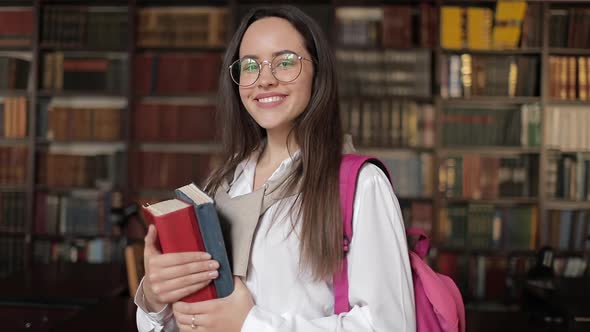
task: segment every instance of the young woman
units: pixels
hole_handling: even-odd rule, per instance
[[[351,310],[335,316],[332,276],[339,269],[343,256],[343,235],[339,196],[339,167],[343,148],[334,60],[326,40],[317,24],[301,11],[293,7],[256,8],[246,16],[228,46],[221,77],[219,117],[222,128],[225,164],[210,176],[206,190],[215,197],[218,209],[227,215],[233,225],[243,226],[254,215],[250,238],[244,231],[248,250],[233,252],[235,280],[235,292],[225,298],[195,303],[179,302],[181,298],[203,287],[216,277],[218,265],[206,252],[162,254],[155,248],[156,232],[152,225],[145,239],[146,275],[136,296],[138,330],[143,331],[216,331],[220,332],[301,331],[415,331],[415,313],[413,287],[404,227],[398,203],[387,178],[377,166],[367,165],[361,169],[355,197],[353,221],[354,234],[348,254],[349,299]],[[231,201],[240,202],[238,210],[231,213]],[[236,266],[236,256],[246,259],[244,266]],[[268,192],[280,192],[272,201]]]

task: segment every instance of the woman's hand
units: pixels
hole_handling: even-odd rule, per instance
[[[166,304],[177,302],[182,298],[195,292],[201,289],[210,283],[212,279],[217,278],[219,265],[217,261],[211,260],[210,254],[203,252],[190,252],[162,254],[156,245],[157,233],[154,226],[150,224],[145,240],[144,258],[145,276],[143,283],[143,289],[145,296],[145,302],[151,312],[157,312],[163,309]]]
[[[180,302],[174,303],[173,308],[175,318],[180,331],[192,331],[195,329],[200,332],[240,332],[243,324],[246,318],[254,304],[252,297],[249,291],[239,278],[234,277],[234,290],[232,294],[225,298],[192,303]]]

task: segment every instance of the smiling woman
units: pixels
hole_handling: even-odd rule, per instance
[[[157,233],[151,227],[146,238],[146,275],[137,293],[139,331],[158,331],[162,330],[238,332],[279,331],[415,331],[414,297],[404,229],[399,205],[387,178],[377,166],[367,165],[360,171],[354,202],[353,224],[355,236],[347,249],[350,312],[334,314],[334,294],[332,276],[342,268],[344,240],[339,197],[339,171],[343,147],[333,55],[317,23],[295,7],[256,8],[246,15],[227,48],[220,80],[220,103],[217,111],[223,142],[225,163],[210,176],[206,190],[215,198],[217,210],[231,232],[231,240],[246,241],[248,250],[233,253],[233,271],[236,276],[234,293],[225,298],[195,303],[178,302],[182,297],[203,287],[215,277],[217,265],[206,253],[162,254],[155,247]]]

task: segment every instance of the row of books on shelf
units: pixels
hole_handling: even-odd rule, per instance
[[[66,147],[54,147],[46,151],[41,151],[38,155],[38,165],[36,169],[36,183],[41,186],[52,188],[96,188],[107,189],[119,187],[123,183],[124,169],[123,162],[124,152],[101,147],[91,148],[87,146]],[[129,154],[129,168],[131,183],[136,189],[169,189],[184,183],[188,178],[197,182],[202,181],[219,162],[212,153],[169,152],[153,151],[134,151]],[[27,154],[28,149],[19,147],[0,147],[0,185],[24,185],[26,180]]]
[[[139,95],[206,93],[216,92],[222,58],[219,52],[206,52],[189,54],[172,52],[164,54],[147,53],[136,56],[134,64],[134,92]],[[121,54],[107,54],[99,55],[80,52],[48,52],[43,55],[43,62],[42,77],[40,86],[45,90],[54,91],[80,91],[84,92],[93,91],[123,95],[128,89],[128,71],[129,61],[127,55]],[[30,58],[14,53],[5,53],[0,53],[0,90],[24,90],[29,88],[30,66]]]
[[[590,100],[590,56],[581,56],[577,57],[573,56],[551,56],[549,59],[549,77],[550,81],[549,88],[549,96],[554,99],[559,100]]]
[[[17,47],[27,47],[32,45],[32,40],[34,28],[34,14],[31,7],[6,7],[0,9],[0,46],[2,47],[6,46]]]
[[[448,248],[463,248],[468,247],[472,249],[503,249],[508,251],[521,250],[531,250],[535,249],[536,234],[538,222],[538,212],[536,206],[496,206],[492,204],[471,203],[469,204],[452,204],[439,209],[439,224],[438,235],[440,244]]]
[[[506,156],[501,157],[493,156],[485,156],[474,154],[466,154],[461,156],[449,157],[441,160],[439,171],[439,191],[447,198],[470,199],[494,199],[506,197],[510,198],[521,197],[536,197],[537,193],[538,165],[538,155],[528,155]]]
[[[492,302],[501,302],[512,303],[517,302],[521,295],[522,291],[520,283],[508,282],[511,275],[510,262],[513,259],[502,256],[468,256],[447,252],[442,252],[436,258],[437,271],[451,277],[457,285],[466,301],[479,300],[486,300]],[[528,270],[535,262],[526,260],[526,266],[519,266],[519,276],[525,275]]]
[[[93,151],[76,151],[72,153],[54,152],[41,152],[38,156],[37,179],[37,184],[53,187],[72,187],[93,188],[98,186],[107,188],[120,185],[122,183],[123,169],[123,153],[119,151],[107,153],[93,153]],[[79,149],[85,149],[84,146]]]
[[[495,8],[480,6],[442,6],[440,27],[441,43],[444,48],[499,49],[523,47],[537,47],[541,45],[542,21],[542,6],[536,3],[500,1]],[[340,7],[335,11],[337,37],[340,45],[371,47],[377,46],[403,48],[416,46],[430,48],[436,47],[436,32],[439,27],[436,7],[423,3],[417,6],[389,5],[378,7]],[[229,16],[228,9],[219,7],[184,7],[179,8],[153,7],[140,9],[138,21],[138,45],[142,47],[222,47],[227,39]],[[124,48],[127,44],[129,27],[127,7],[81,6],[48,5],[42,8],[41,41],[47,45],[101,48]],[[551,47],[590,48],[583,32],[587,30],[589,11],[585,8],[551,8],[549,15],[549,42]],[[0,10],[0,45],[11,46],[30,46],[34,27],[34,15],[32,7],[8,7]]]
[[[513,49],[522,46],[540,45],[532,42],[540,43],[541,39],[539,35],[541,21],[540,8],[533,6],[527,11],[527,1],[498,1],[494,9],[486,7],[466,6],[441,6],[441,26],[440,31],[442,48],[461,49],[465,48],[486,50],[493,49]],[[525,21],[526,30],[523,29],[523,21]]]
[[[22,192],[0,192],[0,231],[5,232],[25,232],[25,225],[26,197],[26,193]]]
[[[0,185],[24,185],[27,179],[28,148],[21,146],[0,146]]]
[[[33,258],[36,263],[55,263],[59,262],[84,263],[120,263],[124,262],[124,241],[98,238],[89,240],[79,239],[66,241],[36,240],[34,244],[33,254]]]
[[[217,52],[206,52],[190,54],[182,53],[171,53],[163,54],[147,53],[136,56],[134,64],[134,92],[139,95],[146,95],[196,93],[212,93],[217,91],[219,74],[221,69],[222,55]]]
[[[31,61],[31,55],[29,54],[18,52],[0,52],[0,90],[24,90],[29,89]]]
[[[586,243],[588,236],[590,236],[590,210],[549,210],[547,214],[546,218],[540,226],[539,233],[539,240],[540,246],[550,246],[557,250],[579,252],[590,250],[590,245]]]
[[[170,190],[187,183],[187,179],[196,183],[200,183],[207,177],[218,162],[213,154],[205,153],[191,153],[171,152],[149,151],[133,151],[130,156],[129,170],[131,185],[135,188],[140,188],[158,190]]]
[[[441,118],[442,126],[442,140],[444,146],[490,146],[539,147],[541,143],[541,110],[539,105],[532,104],[530,105],[495,107],[496,108],[478,106],[474,107],[444,107]]]
[[[476,300],[501,301],[506,301],[509,289],[506,284],[507,274],[507,261],[505,257],[483,256],[473,256],[468,259],[468,274],[466,277],[468,281],[467,290],[467,297]]]
[[[42,72],[42,87],[47,90],[60,91],[64,90],[79,91],[99,91],[123,94],[127,91],[128,83],[128,59],[126,55],[112,54],[108,55],[94,56],[82,53],[76,53],[53,52],[44,54],[43,59],[44,66]]]
[[[207,7],[203,6],[195,7],[159,7],[143,8],[139,10],[138,23],[138,34],[137,41],[139,47],[224,47],[228,36],[230,19],[230,15],[227,8],[219,7]]]
[[[335,54],[337,62],[337,66],[340,94],[344,96],[415,96],[428,97],[432,95],[431,78],[431,65],[432,57],[429,50],[393,50],[337,50]]]
[[[80,6],[60,6],[52,5],[42,7],[41,43],[45,46],[58,47],[69,47],[103,49],[122,49],[126,48],[129,42],[129,27],[128,12],[126,7],[112,7],[96,6],[92,7]]]
[[[18,237],[4,237],[0,236],[0,253],[2,253],[0,256],[0,277],[4,277],[9,275],[17,271],[21,271],[24,266],[25,242],[24,238]]]
[[[547,159],[547,175],[545,191],[548,198],[556,198],[575,201],[590,201],[590,155],[587,153],[550,153]]]
[[[432,171],[434,163],[433,155],[428,153],[396,152],[395,155],[382,156],[381,159],[390,172],[394,190],[399,197],[416,198],[431,197],[434,191],[433,184],[434,184]]]
[[[537,232],[539,239],[539,246],[550,246],[557,250],[567,252],[583,252],[590,249],[590,243],[586,240],[590,234],[590,210],[549,210],[539,227],[538,208],[532,205],[510,206],[499,206],[490,204],[472,203],[470,204],[453,204],[443,207],[439,212],[438,243],[445,248],[456,248],[460,249],[469,248],[473,250],[501,250],[508,252],[533,250],[537,248]]]
[[[561,105],[559,106],[552,106],[546,107],[544,116],[545,122],[545,144],[550,148],[568,151],[568,150],[583,151],[590,151],[590,133],[588,130],[588,125],[590,122],[590,106],[571,106]]]
[[[433,147],[435,140],[435,112],[433,105],[413,102],[387,99],[377,100],[364,100],[360,98],[340,98],[341,114],[344,131],[351,134],[354,138],[355,143],[359,146],[387,147],[394,146],[423,147]]]
[[[399,48],[408,48],[415,47],[432,48],[436,46],[437,12],[436,8],[430,4],[422,3],[418,6],[400,5],[386,5],[379,7],[340,7],[335,10],[337,43],[341,46]]]
[[[111,212],[113,205],[113,195],[111,191],[91,190],[73,190],[66,194],[49,194],[46,192],[40,191],[36,193],[35,202],[35,215],[34,230],[36,234],[51,235],[99,236],[112,236],[114,227],[111,216]]]
[[[95,6],[49,5],[42,7],[41,40],[43,45],[54,47],[70,47],[104,49],[118,49],[127,48],[130,28],[128,10],[126,6]],[[220,7],[190,7],[185,6],[176,8],[164,7],[140,8],[138,18],[138,46],[143,47],[222,47],[227,39],[229,16],[228,9]],[[34,12],[32,7],[9,7],[0,10],[0,46],[22,47],[31,45],[34,28]]]
[[[559,47],[564,48],[568,47],[573,48],[590,48],[590,41],[587,34],[590,29],[590,11],[588,8],[574,7],[569,8],[552,8],[550,12],[549,43],[550,47]]]
[[[39,116],[37,120],[38,132],[39,137],[43,137],[53,141],[63,141],[67,140],[82,141],[114,141],[122,139],[122,130],[121,125],[123,117],[123,113],[127,106],[126,101],[118,98],[87,98],[74,97],[70,98],[53,98],[49,100],[44,99],[40,103]]]
[[[0,137],[9,138],[25,138],[27,135],[27,97],[8,97],[4,98],[0,97]]]
[[[134,127],[133,136],[136,140],[141,141],[153,142],[158,141],[181,142],[213,142],[216,133],[215,112],[215,107],[210,105],[187,105],[170,103],[154,102],[142,102],[135,104],[134,116]]]
[[[119,99],[91,98],[77,98],[54,98],[46,102],[42,100],[38,120],[39,136],[52,141],[114,141],[122,139],[121,119],[126,108],[126,101]],[[139,141],[201,142],[205,141],[212,142],[215,134],[215,108],[210,105],[193,105],[159,102],[139,102],[134,105],[134,128],[132,136]]]
[[[508,97],[523,96],[531,97],[539,95],[539,57],[524,55],[483,55],[458,54],[454,55],[443,55],[441,62],[441,82],[440,93],[443,98],[453,98],[483,96],[504,96]]]

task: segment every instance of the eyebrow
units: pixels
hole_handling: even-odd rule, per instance
[[[297,54],[297,52],[291,50],[285,49],[283,50],[277,51],[272,53],[272,57],[275,57],[282,54],[289,53],[293,53]],[[250,58],[257,59],[258,61],[259,57],[256,55],[245,55],[240,58]]]

